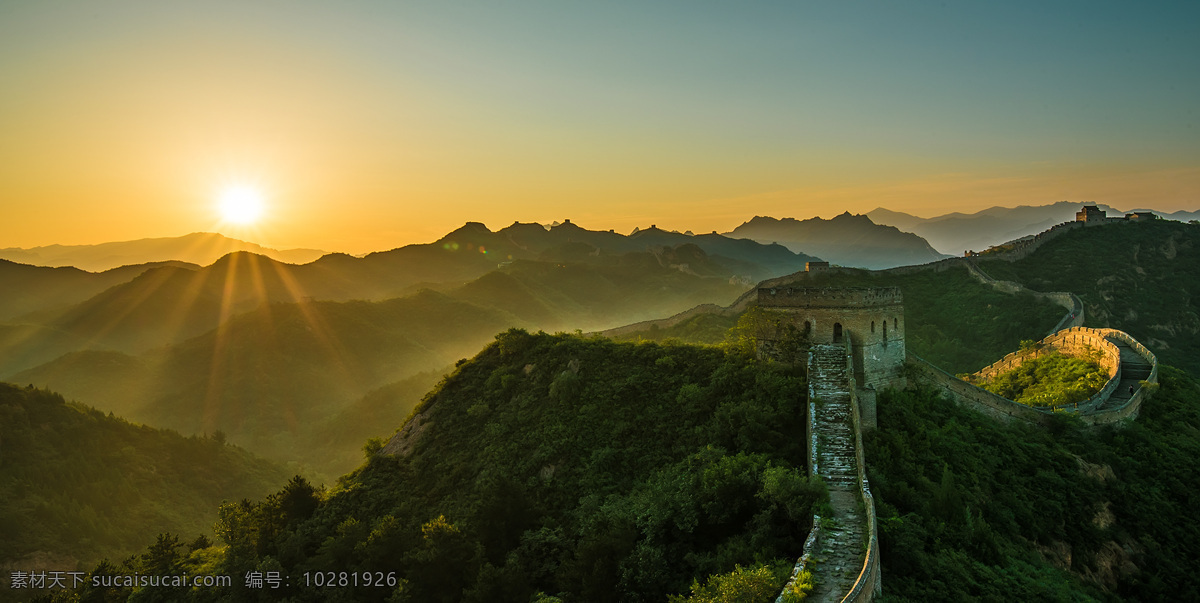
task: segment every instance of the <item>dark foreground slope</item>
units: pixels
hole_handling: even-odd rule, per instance
[[[281,468],[213,438],[191,437],[131,424],[93,409],[65,402],[59,394],[0,383],[0,536],[0,567],[24,571],[38,569],[75,570],[78,563],[92,564],[103,556],[119,557],[153,542],[156,533],[166,531],[189,534],[210,533],[216,507],[222,500],[261,495],[278,487],[287,479]]]
[[[1200,555],[1200,526],[1194,518],[1200,474],[1194,460],[1200,457],[1200,383],[1183,372],[1166,367],[1161,371],[1162,389],[1144,405],[1137,421],[1118,428],[1085,429],[1066,419],[1050,431],[1022,424],[1006,425],[954,405],[926,391],[909,391],[882,395],[878,408],[879,429],[865,437],[869,476],[878,507],[885,593],[887,601],[1078,601],[1083,600],[1200,601],[1200,579],[1193,570]]]
[[[709,348],[674,345],[632,344],[510,331],[438,385],[396,437],[367,443],[368,461],[327,493],[298,480],[263,501],[226,504],[220,510],[218,547],[154,547],[128,563],[134,569],[155,557],[165,572],[241,575],[254,571],[279,571],[291,581],[278,590],[224,589],[155,592],[163,600],[292,600],[417,601],[537,601],[539,591],[566,601],[661,601],[717,574],[747,578],[733,567],[761,568],[776,593],[789,560],[795,556],[823,490],[793,469],[804,464],[803,382],[782,369]],[[1200,586],[1193,571],[1200,528],[1191,518],[1200,449],[1200,384],[1180,371],[1163,367],[1161,387],[1132,425],[1086,430],[1066,418],[1049,429],[999,423],[920,389],[884,392],[878,404],[878,428],[865,434],[868,469],[879,512],[885,601],[984,601],[1195,600]],[[360,580],[360,586],[316,587],[317,572],[331,572]],[[364,572],[386,586],[364,586]],[[132,594],[118,589],[114,601]]]
[[[803,381],[789,372],[712,348],[626,344],[562,335],[531,334],[513,330],[502,335],[430,393],[403,430],[386,445],[378,440],[368,444],[368,461],[326,495],[298,483],[261,502],[224,505],[217,530],[227,547],[189,554],[182,546],[170,571],[198,571],[194,558],[217,559],[208,570],[238,576],[255,569],[276,569],[291,577],[290,586],[268,593],[243,589],[172,594],[172,598],[229,596],[231,600],[327,600],[384,601],[529,601],[539,591],[574,601],[664,601],[669,593],[686,593],[694,579],[775,560],[774,568],[786,570],[799,552],[822,488],[804,477]],[[303,587],[305,572],[376,572],[392,586]]]

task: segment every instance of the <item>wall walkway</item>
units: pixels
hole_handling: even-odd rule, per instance
[[[809,474],[821,476],[829,490],[832,515],[825,518],[814,515],[812,531],[806,540],[804,553],[794,569],[790,585],[803,571],[811,572],[815,586],[806,599],[817,602],[871,601],[881,588],[877,527],[873,498],[866,478],[861,437],[860,413],[857,402],[851,354],[848,345],[813,345],[809,353]]]

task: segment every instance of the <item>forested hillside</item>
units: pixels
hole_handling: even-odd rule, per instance
[[[292,577],[290,587],[269,594],[272,599],[293,595],[300,601],[346,600],[459,601],[530,601],[537,591],[575,601],[664,601],[669,593],[687,593],[694,580],[744,567],[766,567],[777,589],[800,549],[825,489],[804,476],[803,380],[789,370],[711,348],[634,344],[514,331],[504,333],[430,393],[400,436],[367,444],[368,462],[324,494],[299,481],[266,500],[223,505],[218,524],[219,546],[204,554],[179,550],[170,571],[197,571],[197,559],[209,559],[208,570],[239,576],[256,568],[275,568]],[[302,588],[304,572],[395,572],[393,587]],[[234,587],[234,600],[254,600],[260,593]]]
[[[996,279],[1017,281],[1032,289],[1042,291],[1069,291],[1077,294],[1085,304],[1085,322],[1087,326],[1116,328],[1128,332],[1155,352],[1160,360],[1200,375],[1200,225],[1167,220],[1121,223],[1070,231],[1047,242],[1026,258],[1012,263],[980,257],[979,266]]]
[[[217,507],[223,500],[261,496],[279,487],[287,480],[283,469],[224,443],[221,437],[182,437],[177,433],[135,425],[93,409],[67,402],[56,393],[0,383],[0,535],[0,567],[25,570],[40,569],[74,570],[79,562],[86,569],[104,556],[118,558],[152,543],[157,532],[170,531],[192,537],[210,533]]]
[[[1160,370],[1161,389],[1142,406],[1140,418],[1126,425],[1087,429],[1066,417],[1050,430],[1020,423],[1004,424],[956,406],[926,390],[885,393],[878,402],[878,428],[865,439],[869,476],[878,507],[886,601],[1073,601],[1090,600],[1187,601],[1200,599],[1200,581],[1193,568],[1200,555],[1200,526],[1193,518],[1200,475],[1195,462],[1200,453],[1200,382],[1183,372],[1167,367]]]

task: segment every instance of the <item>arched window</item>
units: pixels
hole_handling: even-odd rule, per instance
[[[885,319],[883,322],[883,345],[886,349],[888,340],[887,333],[887,324]]]
[[[803,326],[803,335],[806,337],[810,336],[812,331],[812,321],[806,320]]]
[[[835,323],[833,331],[833,339],[834,343],[842,343],[842,325],[839,323]]]
[[[898,323],[896,318],[893,318],[893,328],[897,330],[898,330]]]
[[[871,333],[874,333],[875,331],[875,321],[872,321],[871,324]],[[886,327],[886,322],[884,325],[885,329]]]

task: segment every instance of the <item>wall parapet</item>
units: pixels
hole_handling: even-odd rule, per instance
[[[909,351],[907,364],[918,372],[924,381],[942,390],[955,402],[968,405],[994,418],[1005,420],[1017,419],[1036,424],[1044,424],[1054,413],[1071,411],[1088,425],[1112,424],[1128,418],[1136,418],[1142,403],[1148,395],[1146,388],[1138,386],[1128,400],[1119,406],[1105,408],[1106,403],[1111,399],[1124,375],[1119,350],[1117,350],[1118,367],[1115,376],[1111,377],[1103,390],[1084,403],[1049,407],[1036,408],[1007,399],[953,376]],[[1144,381],[1148,383],[1157,383],[1158,367],[1156,356],[1147,348],[1127,333],[1116,329],[1075,327],[1067,331],[1086,332],[1103,339],[1110,345],[1116,346],[1109,340],[1118,339],[1144,359],[1150,367],[1149,375]]]
[[[909,351],[908,356],[908,366],[913,367],[927,383],[940,389],[956,402],[968,405],[991,417],[1006,421],[1016,419],[1039,424],[1044,423],[1048,415],[1037,411],[1032,407],[1012,401],[957,378]]]
[[[903,304],[902,294],[898,287],[759,287],[758,292],[758,306],[765,307],[848,308],[889,306]]]
[[[1035,359],[1055,352],[1077,356],[1093,351],[1100,354],[1100,364],[1106,371],[1109,378],[1099,392],[1090,397],[1087,401],[1043,407],[1036,407],[1040,410],[1061,411],[1067,410],[1084,411],[1097,407],[1107,400],[1121,380],[1121,364],[1119,348],[1105,337],[1104,330],[1085,327],[1071,327],[1052,334],[1044,338],[1033,347],[1008,354],[1000,360],[968,376],[966,381],[976,383],[993,379],[1001,374],[1014,370],[1030,359]]]
[[[868,602],[881,592],[881,572],[876,511],[865,469],[865,455],[862,440],[862,417],[857,394],[857,385],[853,377],[853,368],[850,353],[850,346],[847,341],[847,360],[850,365],[849,370],[851,414],[855,441],[855,452],[859,487],[858,492],[864,506],[868,533],[866,552],[862,568],[857,579],[852,587],[842,600],[844,602]]]

